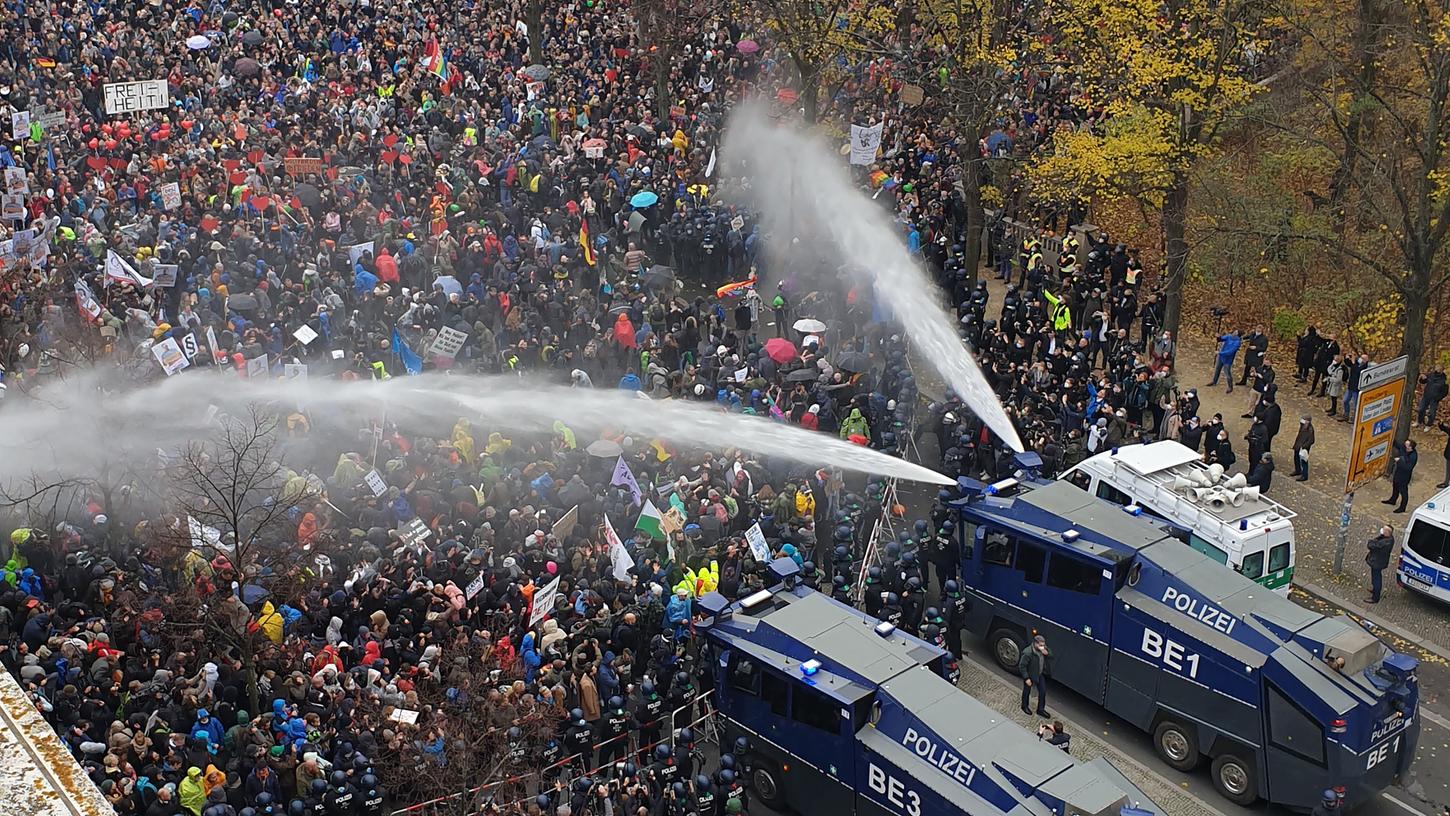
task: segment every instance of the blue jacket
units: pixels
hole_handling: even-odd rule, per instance
[[[1225,334],[1218,338],[1221,344],[1218,353],[1218,361],[1222,363],[1227,363],[1232,362],[1241,345],[1241,338],[1235,334]]]
[[[534,636],[532,632],[525,634],[522,642],[520,652],[525,672],[525,682],[532,684],[541,664],[541,659],[535,648],[534,641]]]
[[[691,601],[688,597],[682,598],[678,595],[671,597],[666,607],[665,614],[668,622],[677,626],[687,624],[691,617]]]

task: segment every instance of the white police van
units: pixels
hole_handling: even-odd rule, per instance
[[[1450,487],[1437,493],[1413,512],[1405,532],[1397,572],[1397,580],[1401,586],[1445,603],[1450,603]]]

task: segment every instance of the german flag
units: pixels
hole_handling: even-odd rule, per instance
[[[593,267],[598,263],[592,245],[588,228],[587,220],[582,220],[578,236],[583,258],[587,265]]]

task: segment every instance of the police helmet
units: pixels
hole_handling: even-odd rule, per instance
[[[334,770],[330,777],[330,781],[331,785],[336,786],[344,785],[346,782],[346,772],[339,770]]]
[[[616,695],[610,697],[608,701],[608,708],[616,710],[624,708],[624,701],[620,696]]]
[[[735,758],[732,754],[727,753],[721,755],[719,764],[720,764],[721,769],[734,769],[736,761]]]
[[[695,783],[698,790],[708,790],[710,786],[710,780],[708,776],[704,774],[701,774],[696,776]]]
[[[888,605],[897,605],[900,601],[899,596],[894,592],[887,592],[884,596],[884,602]]]
[[[912,576],[906,580],[906,587],[907,591],[917,591],[921,589],[921,582],[919,578]]]
[[[661,744],[656,747],[654,752],[655,758],[659,761],[664,761],[670,758],[672,754],[671,748],[665,744]]]
[[[687,727],[681,729],[678,735],[678,740],[682,743],[688,745],[694,741],[694,735],[691,729]]]
[[[289,803],[288,810],[289,816],[305,816],[306,810],[306,804],[300,799],[294,799]]]
[[[510,741],[515,741],[521,739],[523,735],[521,728],[516,726],[508,728],[507,737]]]
[[[272,794],[265,792],[261,792],[256,796],[255,804],[259,807],[265,807],[273,802],[274,798]]]
[[[570,720],[582,725],[586,722],[584,713],[581,708],[575,708],[570,710]]]
[[[689,675],[685,672],[681,671],[676,673],[674,676],[674,684],[681,686],[688,686],[690,682]]]
[[[377,787],[378,781],[377,777],[373,773],[363,774],[360,780],[363,787],[368,790],[372,790]]]
[[[959,583],[954,579],[950,579],[945,582],[944,587],[944,591],[948,593],[957,593],[959,590]]]
[[[319,778],[313,780],[310,785],[311,793],[315,795],[320,795],[326,792],[327,786],[327,782],[324,780]]]
[[[749,750],[750,745],[747,737],[743,736],[740,736],[736,738],[734,745],[734,753],[737,754],[742,755],[746,754]]]
[[[721,785],[729,786],[735,782],[736,775],[735,771],[728,769],[722,769],[719,774]]]
[[[684,796],[687,792],[685,784],[677,781],[672,784],[671,789],[677,798]]]
[[[918,536],[926,534],[928,530],[928,523],[924,520],[917,520],[914,525],[915,530]]]
[[[867,574],[867,581],[870,583],[875,583],[880,581],[881,575],[881,569],[876,566],[868,567]]]
[[[940,617],[940,611],[935,607],[927,607],[924,613],[924,618],[928,620],[934,620]]]

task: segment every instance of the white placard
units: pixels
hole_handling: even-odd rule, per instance
[[[419,712],[415,710],[403,709],[394,709],[389,716],[391,720],[402,723],[412,725],[417,723],[419,716]]]
[[[851,165],[869,165],[874,161],[881,144],[884,127],[884,121],[871,126],[865,127],[853,124],[851,128],[851,138],[850,161]]]
[[[583,148],[586,158],[595,159],[603,159],[605,148],[602,144],[596,146],[587,146]]]
[[[29,138],[30,120],[30,114],[28,110],[16,111],[11,113],[12,138],[16,141],[21,141]]]
[[[731,220],[730,225],[733,230],[738,232],[742,232],[745,225],[745,222],[743,216],[737,215]]]
[[[160,193],[162,198],[164,209],[168,211],[176,209],[181,206],[181,196],[179,182],[171,182],[160,186]]]
[[[63,111],[41,108],[29,111],[30,122],[39,125],[44,132],[63,126],[66,120],[66,115]]]
[[[105,112],[111,115],[124,114],[147,110],[165,108],[170,106],[169,89],[165,79],[155,79],[130,82],[105,84],[103,89]]]
[[[374,242],[370,241],[368,242],[352,245],[348,248],[349,260],[350,263],[356,263],[361,256],[365,253],[374,253]]]
[[[387,492],[388,486],[378,470],[374,469],[365,474],[364,480],[367,485],[375,496],[381,496]]]
[[[465,596],[466,600],[470,601],[482,590],[485,585],[485,574],[481,572],[467,586],[465,590]]]
[[[284,365],[284,379],[288,380],[297,379],[306,380],[308,377],[308,368],[307,364],[299,363],[288,363]]]
[[[207,340],[214,362],[224,358],[224,353],[219,349],[217,339],[213,327],[209,326],[206,329]]]
[[[558,541],[563,542],[578,524],[579,509],[578,505],[575,505],[556,522],[552,525],[551,533]]]
[[[746,530],[745,537],[757,561],[763,564],[770,562],[771,554],[768,544],[758,521]]]
[[[431,531],[423,521],[419,518],[415,517],[404,526],[400,531],[400,538],[407,544],[419,544],[431,535]]]
[[[247,361],[246,369],[248,378],[256,378],[260,377],[265,378],[268,374],[268,358],[265,353]]]
[[[26,221],[28,215],[25,206],[25,194],[4,192],[0,194],[0,218],[22,222]],[[13,254],[13,244],[5,254]]]
[[[432,355],[450,358],[454,358],[469,335],[467,333],[450,327],[441,327],[432,345],[430,351]]]
[[[190,361],[184,354],[176,339],[169,337],[154,345],[151,350],[158,362],[168,377],[190,366]]]
[[[533,598],[533,607],[530,617],[529,625],[531,629],[554,610],[560,582],[560,577],[556,576],[541,589],[536,589]]]
[[[194,332],[188,332],[182,339],[180,345],[188,361],[193,361],[199,353],[199,342]]]
[[[12,194],[23,194],[30,192],[26,170],[22,167],[9,167],[5,169],[5,191]]]
[[[311,343],[320,335],[307,324],[304,324],[293,332],[294,337],[305,346]]]
[[[177,281],[179,269],[177,265],[173,264],[159,264],[154,264],[152,271],[153,275],[152,282],[155,287],[174,287]]]

